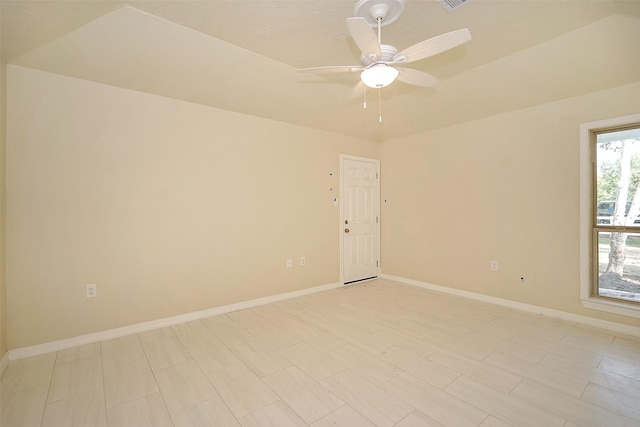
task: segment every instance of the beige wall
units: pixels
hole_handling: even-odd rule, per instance
[[[5,165],[6,117],[5,113],[6,109],[6,64],[0,61],[0,360],[4,356],[7,351],[7,334],[5,284],[5,189]]]
[[[638,112],[640,83],[436,130],[419,135],[384,142],[381,146],[382,198],[388,201],[382,205],[382,268],[385,273],[435,284],[592,317],[639,325],[639,320],[584,309],[579,300],[579,124]],[[489,266],[492,260],[499,261],[499,271],[491,272]]]
[[[8,74],[6,277],[6,316],[8,349],[17,348],[338,281],[339,255],[337,225],[340,214],[331,202],[329,187],[338,188],[339,153],[382,159],[382,267],[384,273],[588,316],[637,325],[638,320],[586,310],[579,304],[578,124],[637,112],[640,83],[377,144],[9,65]],[[305,255],[307,266],[285,269],[285,258]],[[85,299],[84,285],[97,282],[99,298]],[[499,271],[489,271],[491,260],[499,261]]]
[[[339,153],[378,158],[378,144],[307,129],[15,66],[8,67],[7,205],[7,250],[8,346],[12,349],[339,281],[339,210],[333,206],[331,188],[338,188]],[[285,259],[306,256],[306,266],[285,269]],[[86,283],[98,284],[98,298],[86,299],[84,293]]]

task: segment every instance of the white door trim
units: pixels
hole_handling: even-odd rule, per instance
[[[349,160],[366,162],[374,164],[376,168],[376,173],[378,178],[377,185],[377,215],[378,219],[376,225],[376,231],[377,235],[376,244],[377,245],[376,252],[378,262],[377,263],[376,275],[379,276],[381,271],[381,259],[380,226],[381,222],[380,209],[381,178],[380,169],[380,160],[343,154],[340,154],[340,165],[339,169],[340,175],[340,202],[339,243],[340,247],[339,251],[340,255],[340,270],[339,274],[340,282],[344,284],[344,208],[344,201],[343,197],[344,193],[344,178],[343,169],[345,160]]]

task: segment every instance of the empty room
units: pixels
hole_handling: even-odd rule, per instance
[[[0,427],[373,426],[640,426],[640,5],[639,0],[0,0]]]

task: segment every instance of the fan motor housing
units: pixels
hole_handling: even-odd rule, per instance
[[[364,53],[362,54],[360,59],[363,67],[367,67],[373,64],[380,63],[393,63],[393,58],[397,55],[398,51],[394,46],[388,45],[381,45],[381,54],[380,58],[371,58],[368,54]]]

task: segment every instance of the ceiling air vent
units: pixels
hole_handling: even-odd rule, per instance
[[[439,2],[448,12],[452,12],[457,9],[459,8],[466,3],[467,3],[471,0],[438,0],[438,4]]]

